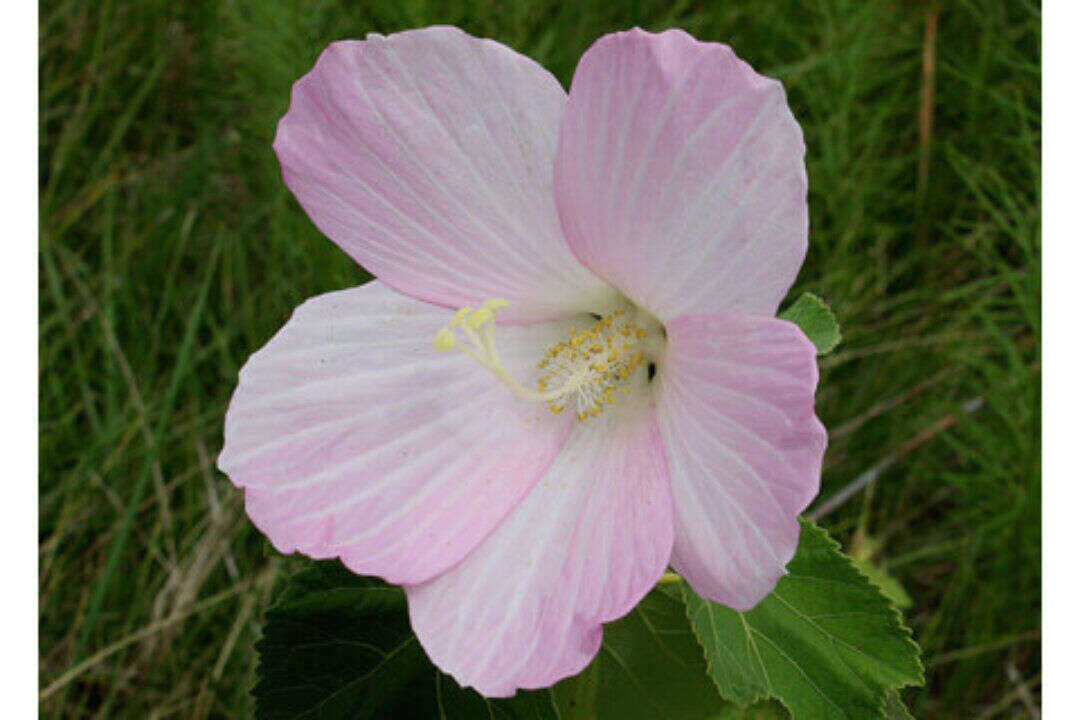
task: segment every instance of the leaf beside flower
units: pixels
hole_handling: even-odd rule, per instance
[[[682,586],[692,627],[705,652],[710,674],[723,697],[743,705],[768,697],[776,697],[790,710],[795,720],[882,718],[887,695],[902,687],[924,683],[919,651],[898,613],[878,588],[859,572],[825,531],[804,520],[797,552],[775,591],[752,610],[742,613],[698,597],[686,584]]]
[[[841,338],[839,326],[833,313],[827,304],[819,297],[810,293],[803,293],[795,302],[778,316],[782,319],[787,320],[797,325],[815,346],[819,355],[830,353],[839,343]]]

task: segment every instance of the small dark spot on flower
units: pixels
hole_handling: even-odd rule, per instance
[[[590,313],[591,317],[595,320],[600,320],[602,316],[596,313]]]
[[[647,378],[650,383],[656,375],[656,366],[655,362],[649,362],[647,369]]]

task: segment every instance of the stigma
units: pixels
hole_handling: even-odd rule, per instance
[[[449,324],[437,331],[432,346],[439,351],[459,350],[472,358],[490,372],[520,398],[545,403],[552,413],[559,414],[569,408],[580,422],[600,415],[606,407],[615,403],[619,395],[629,392],[628,381],[644,360],[642,349],[646,331],[627,310],[617,310],[594,321],[591,326],[581,329],[571,328],[569,337],[549,347],[537,363],[538,376],[533,389],[522,384],[507,372],[497,352],[494,334],[495,321],[498,311],[509,304],[505,299],[487,299],[478,309],[467,305],[456,312]],[[466,342],[459,341],[459,332]]]

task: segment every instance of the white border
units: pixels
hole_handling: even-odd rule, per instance
[[[1070,717],[1075,711],[1074,649],[1080,644],[1080,612],[1076,611],[1078,592],[1080,485],[1080,462],[1073,451],[1080,445],[1080,423],[1075,416],[1080,403],[1080,261],[1080,83],[1080,8],[1074,0],[1045,0],[1043,7],[1044,150],[1043,181],[1045,254],[1043,323],[1044,623],[1043,709],[1052,717]],[[5,589],[0,595],[0,635],[3,639],[5,716],[36,717],[38,685],[38,456],[37,358],[38,338],[38,3],[11,3],[3,13],[5,30],[2,46],[6,105],[0,141],[0,155],[3,159],[4,259],[0,286],[5,344],[0,385],[5,452],[4,500],[9,509],[0,525],[0,544],[5,550]]]

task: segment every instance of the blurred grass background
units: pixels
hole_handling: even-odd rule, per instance
[[[40,672],[43,717],[244,717],[260,616],[281,563],[243,516],[239,495],[215,469],[223,412],[242,364],[308,296],[358,283],[367,276],[318,233],[284,188],[269,144],[291,87],[330,40],[443,22],[498,40],[545,64],[567,85],[578,57],[598,35],[616,28],[681,26],[699,38],[726,42],[760,71],[782,79],[807,137],[812,217],[810,254],[793,294],[810,289],[831,303],[846,333],[841,347],[823,362],[818,408],[831,433],[821,498],[856,489],[821,518],[852,554],[891,576],[912,601],[905,613],[925,653],[929,684],[904,695],[918,718],[1035,717],[1040,689],[1040,8],[1036,2],[980,0],[913,2],[869,0],[583,0],[279,1],[50,0],[40,5]]]

